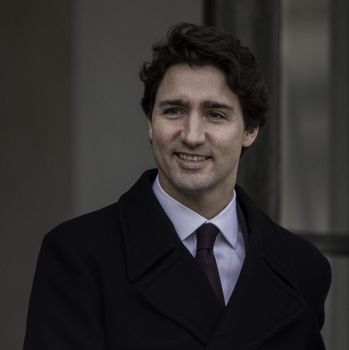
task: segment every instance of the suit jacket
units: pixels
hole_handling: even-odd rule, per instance
[[[238,202],[245,220],[246,256],[237,284],[226,308],[219,303],[203,272],[179,239],[172,224],[156,199],[151,188],[157,171],[147,171],[118,202],[100,210],[77,218],[62,224],[45,236],[40,253],[30,301],[24,350],[31,350],[112,350],[161,349],[264,350],[310,350],[324,349],[320,332],[324,319],[324,303],[330,282],[330,270],[328,262],[312,245],[275,224],[253,205],[251,200],[241,188],[236,188]]]

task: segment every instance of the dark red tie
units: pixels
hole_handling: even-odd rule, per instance
[[[224,298],[221,284],[217,266],[215,258],[213,251],[213,247],[219,230],[216,226],[210,223],[208,223],[200,226],[197,230],[197,247],[195,259],[203,269],[211,285],[219,300],[224,304]]]

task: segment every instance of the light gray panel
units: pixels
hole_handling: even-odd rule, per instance
[[[329,259],[332,269],[332,282],[329,294],[326,301],[326,308],[325,312],[326,318],[323,333],[327,350],[347,350],[349,347],[349,335],[348,331],[349,321],[349,298],[348,294],[349,288],[349,258],[344,256],[330,256]]]
[[[305,2],[301,0],[282,0],[283,27],[282,35],[283,91],[282,130],[283,142],[282,153],[283,157],[282,224],[289,228],[331,236],[331,234],[348,234],[348,200],[349,196],[348,163],[349,158],[348,129],[348,42],[347,38],[349,11],[348,2],[344,0],[310,0]],[[326,320],[323,332],[325,342],[328,350],[341,350],[348,349],[349,301],[348,256],[330,256],[333,279],[326,305]]]
[[[76,214],[92,210],[116,200],[139,176],[144,169],[154,166],[147,137],[147,123],[140,107],[140,100],[142,93],[142,85],[137,75],[143,61],[150,58],[152,44],[165,36],[169,26],[178,22],[187,21],[197,23],[201,23],[201,1],[171,1],[167,0],[133,1],[115,1],[111,0],[95,1],[81,1],[78,4],[75,38],[76,45],[75,70],[75,142],[75,163],[76,167],[75,186],[75,210]]]
[[[282,0],[281,64],[282,68],[282,108],[281,127],[282,151],[281,156],[282,162],[281,223],[285,226],[294,230],[325,231],[329,228],[329,151],[329,70],[329,33],[328,0],[313,0],[305,2],[301,0]]]

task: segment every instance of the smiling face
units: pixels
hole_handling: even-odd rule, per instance
[[[192,201],[210,199],[214,205],[223,208],[232,197],[235,184],[240,156],[242,147],[249,147],[257,137],[258,129],[246,131],[239,100],[227,84],[223,73],[213,66],[191,67],[185,64],[179,64],[170,67],[165,74],[157,92],[152,117],[149,123],[149,135],[155,160],[158,166],[160,184],[168,194],[187,205]]]

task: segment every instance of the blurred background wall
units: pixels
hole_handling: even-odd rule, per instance
[[[280,171],[282,180],[280,189],[281,197],[281,223],[293,231],[315,239],[315,243],[324,242],[319,246],[325,252],[332,266],[332,284],[326,306],[326,322],[323,332],[328,349],[339,350],[349,349],[349,189],[349,98],[349,42],[347,38],[349,31],[349,2],[345,0],[281,0],[281,29],[280,48],[282,67],[281,72],[282,90],[281,107],[281,162]]]
[[[202,23],[202,0],[146,0],[121,1],[109,0],[53,0],[11,1],[1,1],[0,10],[1,65],[0,138],[1,171],[0,176],[0,276],[0,349],[19,350],[22,346],[28,300],[38,252],[44,234],[60,222],[77,215],[106,205],[114,201],[139,177],[141,172],[153,165],[147,137],[147,124],[140,107],[142,88],[138,75],[142,62],[150,58],[152,44],[164,37],[170,25],[183,21]]]
[[[0,4],[1,73],[0,128],[0,349],[19,350],[22,346],[27,306],[37,256],[43,235],[62,221],[113,202],[135,181],[143,170],[154,165],[147,140],[146,121],[139,105],[143,88],[137,76],[142,62],[150,57],[151,44],[163,37],[170,25],[182,21],[213,24],[234,33],[255,51],[265,73],[272,99],[268,125],[261,136],[256,147],[244,156],[239,179],[262,208],[281,224],[313,241],[329,258],[333,271],[333,282],[326,306],[327,316],[324,335],[328,350],[347,350],[349,346],[349,263],[348,253],[349,223],[349,145],[348,141],[349,49],[347,40],[349,17],[348,1],[344,0],[176,0],[119,1],[111,0],[53,0],[7,1]]]

